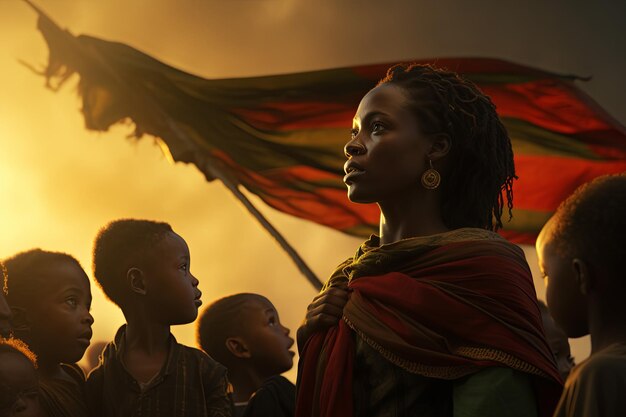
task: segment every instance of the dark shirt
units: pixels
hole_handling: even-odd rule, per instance
[[[281,376],[275,376],[266,380],[250,399],[244,412],[242,417],[293,417],[295,413],[295,402],[296,390],[295,385],[285,378]]]
[[[49,378],[41,377],[39,381],[40,399],[41,406],[47,417],[84,417],[88,416],[87,407],[85,400],[85,377],[81,368],[75,364],[61,364],[61,368],[66,373],[66,378]]]
[[[114,417],[146,416],[153,417],[230,417],[232,413],[232,402],[229,392],[229,385],[226,375],[226,369],[203,352],[177,343],[173,335],[170,335],[170,345],[167,360],[161,371],[148,384],[141,384],[132,377],[123,364],[125,325],[118,330],[113,342],[107,345],[100,359],[100,365],[89,374],[86,386],[88,405],[93,416]]]

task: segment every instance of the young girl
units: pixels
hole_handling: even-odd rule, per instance
[[[512,146],[490,100],[469,82],[451,72],[423,65],[399,65],[390,69],[386,77],[362,99],[353,121],[352,137],[346,146],[345,181],[351,202],[378,204],[381,212],[379,234],[361,245],[355,256],[342,263],[310,305],[297,337],[301,355],[296,416],[376,416],[392,415],[467,416],[550,416],[560,392],[560,379],[543,332],[531,274],[522,251],[493,232],[502,226],[503,208],[512,209],[512,183],[515,177]]]
[[[27,343],[38,358],[38,370],[42,408],[51,417],[61,416],[80,417],[87,415],[84,394],[84,375],[76,363],[83,355],[90,342],[92,331],[93,318],[90,313],[91,296],[89,279],[77,260],[70,255],[34,249],[17,255],[5,261],[8,278],[8,289],[7,300],[13,314],[12,323],[15,336]]]

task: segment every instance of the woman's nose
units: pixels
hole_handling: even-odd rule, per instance
[[[344,150],[345,155],[348,157],[359,155],[366,153],[366,148],[361,144],[353,139],[345,145]]]

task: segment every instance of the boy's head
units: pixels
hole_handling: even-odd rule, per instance
[[[43,365],[77,362],[83,355],[85,350],[89,345],[92,334],[93,318],[90,313],[91,296],[89,279],[77,260],[71,256],[63,253],[43,251],[40,248],[20,253],[5,261],[8,277],[8,289],[7,300],[13,314],[13,330],[18,338],[24,340],[37,355]]]
[[[546,338],[555,357],[557,368],[563,380],[566,380],[572,368],[575,366],[574,359],[571,355],[571,351],[567,335],[563,331],[560,327],[557,326],[549,312],[546,305],[543,301],[538,300],[539,307]]]
[[[283,326],[280,322],[278,314],[271,302],[265,297],[255,294],[243,293],[226,297],[216,301],[207,307],[201,315],[198,327],[198,341],[201,348],[216,360],[224,364],[227,368],[244,367],[254,371],[260,376],[264,378],[283,373],[292,367],[294,352],[289,350],[295,341],[289,336],[289,329]]]
[[[174,232],[169,224],[146,220],[124,219],[112,222],[103,228],[96,237],[93,254],[93,266],[95,278],[107,296],[115,303],[120,306],[127,317],[138,309],[147,310],[151,319],[159,323],[169,325],[191,323],[197,316],[201,293],[197,287],[199,281],[190,273],[190,256],[188,247],[184,239]]]
[[[555,321],[569,337],[579,337],[589,333],[588,318],[589,301],[593,299],[601,299],[605,306],[611,304],[614,297],[623,298],[626,285],[621,272],[620,264],[626,256],[626,247],[623,243],[623,238],[626,234],[626,175],[611,175],[598,178],[580,187],[562,203],[552,218],[546,223],[537,240],[537,249],[540,266],[547,284],[546,297],[550,312]]]
[[[11,325],[10,321],[11,317],[11,311],[5,297],[7,293],[8,289],[7,284],[8,275],[4,263],[0,261],[0,268],[1,280],[0,285],[3,287],[0,290],[0,337],[8,338],[11,332]]]
[[[36,371],[36,360],[35,356],[24,343],[17,339],[0,339],[0,417],[8,416],[15,417],[33,417],[41,415],[38,398],[38,383]]]

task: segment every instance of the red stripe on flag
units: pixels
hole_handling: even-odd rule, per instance
[[[581,159],[545,156],[515,155],[516,172],[519,178],[514,184],[514,208],[535,211],[554,211],[562,201],[574,191],[580,185],[602,175],[626,172],[626,161],[596,161]]]
[[[500,117],[510,117],[524,120],[552,131],[567,134],[573,134],[590,131],[608,131],[614,129],[603,118],[572,92],[570,88],[563,83],[552,80],[539,80],[520,84],[494,85],[485,85],[481,87],[484,92],[491,97],[496,106]]]

